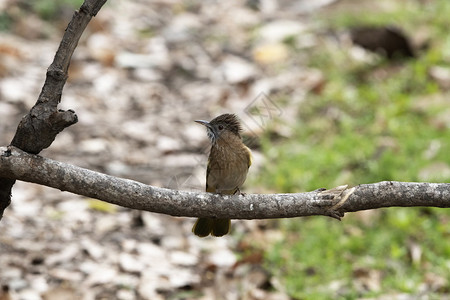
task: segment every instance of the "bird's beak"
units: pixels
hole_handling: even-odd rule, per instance
[[[205,126],[209,127],[210,125],[211,124],[207,121],[201,120],[196,120],[194,121]]]
[[[208,137],[212,143],[215,143],[215,141],[217,138],[217,133],[216,133],[214,128],[211,124],[210,122],[202,120],[196,120],[194,121],[200,124],[205,126],[206,128],[207,133]]]

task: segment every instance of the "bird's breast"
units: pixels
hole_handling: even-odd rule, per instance
[[[227,190],[230,194],[242,186],[246,178],[249,164],[249,155],[247,149],[241,147],[237,148],[227,147],[213,147],[210,154],[207,178],[208,186],[215,188],[216,192],[227,193]]]

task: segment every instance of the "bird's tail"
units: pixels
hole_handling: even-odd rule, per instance
[[[191,231],[196,235],[200,237],[205,237],[210,234],[213,236],[219,237],[225,235],[229,232],[230,228],[230,219],[222,219],[202,218],[198,218]]]
[[[213,225],[211,235],[213,236],[220,237],[225,235],[229,233],[230,229],[230,225],[231,221],[230,219],[213,219]]]

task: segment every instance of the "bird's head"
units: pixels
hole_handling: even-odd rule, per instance
[[[240,133],[242,129],[240,122],[235,114],[222,114],[209,122],[202,120],[194,121],[207,127],[207,134],[209,138],[213,144],[223,135],[227,135],[231,134],[236,136],[240,138]]]

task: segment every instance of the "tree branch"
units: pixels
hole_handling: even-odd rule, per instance
[[[25,115],[18,126],[16,133],[10,144],[27,152],[36,154],[51,145],[57,134],[67,127],[77,122],[77,116],[73,110],[63,111],[58,109],[57,107],[61,99],[62,91],[68,76],[68,70],[71,58],[82,34],[91,19],[98,11],[107,0],[86,0],[78,11],[75,12],[72,19],[67,27],[53,61],[49,67],[46,74],[46,79],[40,94],[36,103],[27,115]]]
[[[12,145],[30,153],[38,153],[51,145],[57,134],[70,125],[75,124],[78,120],[77,116],[73,110],[64,111],[57,108],[61,99],[62,91],[68,76],[68,70],[71,58],[82,34],[92,17],[95,16],[107,0],[85,0],[79,10],[75,12],[72,19],[68,25],[53,61],[49,67],[46,74],[46,79],[37,101],[28,114],[24,116],[19,124],[11,144]],[[0,221],[4,210],[10,203],[12,185],[16,182],[10,179],[0,178]]]
[[[192,217],[211,217],[241,219],[252,219],[285,218],[315,215],[321,215],[330,216],[338,219],[348,212],[394,206],[421,206],[450,207],[450,184],[444,183],[429,183],[383,182],[372,184],[366,184],[351,188],[342,186],[329,190],[319,190],[305,193],[285,194],[254,194],[226,196],[211,193],[179,191],[155,187],[127,179],[123,179],[74,166],[27,153],[13,147],[0,147],[0,176],[39,184],[102,200],[114,204],[130,208],[177,216]]]

